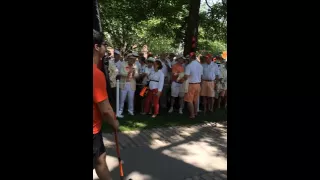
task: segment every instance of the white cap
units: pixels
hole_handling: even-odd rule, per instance
[[[120,55],[120,51],[116,50],[114,50],[114,54],[116,54]]]

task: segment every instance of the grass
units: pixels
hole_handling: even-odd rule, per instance
[[[215,122],[227,120],[227,115],[225,110],[223,109],[217,109],[216,112],[212,113],[207,113],[205,116],[202,112],[196,117],[197,118],[192,120],[188,118],[189,115],[187,111],[185,110],[183,115],[178,114],[177,110],[170,114],[166,112],[161,111],[163,112],[163,113],[159,115],[154,119],[149,115],[144,115],[136,114],[135,116],[131,116],[127,114],[124,114],[125,117],[121,119],[118,119],[120,124],[120,128],[119,126],[120,131],[128,131],[135,130],[148,129],[158,127],[168,127],[184,125],[190,125],[197,124],[205,122]],[[103,124],[102,129],[103,132],[112,132],[112,130],[110,126],[106,124]]]

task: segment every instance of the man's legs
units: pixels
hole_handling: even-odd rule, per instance
[[[191,102],[187,102],[188,106],[188,109],[190,113],[190,118],[195,118],[194,112],[196,111],[194,109],[196,108],[193,108],[197,106],[193,106],[195,105]]]
[[[120,102],[119,113],[121,115],[123,113],[124,105],[128,92],[126,85],[127,86],[126,84],[123,90],[121,90]]]
[[[200,84],[195,84],[194,87],[194,91],[193,89],[194,93],[193,94],[194,98],[193,96],[194,110],[194,116],[196,116],[198,112],[199,109],[198,104],[199,106],[200,94],[201,87],[200,89]]]
[[[208,97],[206,96],[202,96],[203,102],[204,113],[208,112],[207,111],[208,101]]]
[[[179,113],[182,114],[183,114],[184,104],[184,92],[182,96],[182,92],[180,96],[179,94]]]
[[[162,92],[162,96],[160,98],[161,107],[163,108],[167,108],[167,100],[168,100],[167,98],[168,84],[168,80],[167,76],[164,80],[164,84]]]
[[[100,180],[112,180],[110,172],[106,163],[106,152],[103,153],[98,157],[95,169],[96,171],[96,173]]]
[[[130,89],[128,91],[128,111],[130,115],[134,115],[134,101],[135,91],[131,89],[131,86]]]
[[[187,103],[188,105],[188,109],[190,113],[190,117],[191,119],[195,118],[195,112],[197,112],[197,105],[195,104],[194,106],[193,102],[194,104],[194,84],[189,84],[188,90],[189,91],[185,94],[184,99]]]
[[[170,108],[168,112],[171,113],[173,112],[173,108],[175,101],[176,97],[178,97],[179,93],[180,87],[178,83],[172,82],[171,87],[171,104]]]
[[[106,150],[104,146],[103,141],[102,133],[100,131],[98,134],[94,134],[93,137],[93,168],[95,169],[96,173],[100,180],[112,180],[110,172],[106,163]]]
[[[208,107],[210,112],[213,112],[214,98],[215,97],[209,97],[208,100],[209,100]]]

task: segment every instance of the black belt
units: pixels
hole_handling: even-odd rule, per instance
[[[173,81],[176,83],[181,84],[183,83],[181,82]]]
[[[205,81],[212,82],[216,80],[203,80],[201,81]]]
[[[191,84],[200,84],[200,82],[196,83],[188,83]]]
[[[160,81],[153,80],[149,80],[154,82],[158,82]]]

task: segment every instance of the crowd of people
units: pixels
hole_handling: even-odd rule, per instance
[[[128,115],[134,115],[135,111],[139,108],[141,114],[150,114],[155,119],[159,113],[160,106],[167,109],[169,113],[173,113],[176,101],[181,115],[186,101],[190,115],[189,118],[194,119],[197,115],[199,111],[199,99],[200,95],[205,113],[214,111],[214,101],[220,109],[220,101],[224,101],[224,105],[226,108],[227,86],[227,61],[218,56],[214,58],[209,55],[198,57],[193,53],[187,56],[163,53],[158,57],[150,54],[145,58],[142,53],[128,52],[121,57],[121,53],[115,49],[113,58],[106,51],[108,46],[104,40],[103,33],[93,30],[93,166],[100,180],[112,180],[110,172],[106,163],[106,150],[103,141],[101,129],[103,121],[108,123],[117,131],[119,123],[115,116],[123,117],[126,99],[128,104]],[[120,83],[120,92],[119,113],[115,115],[116,109],[116,91],[117,79]],[[135,106],[135,103],[142,106]]]
[[[220,56],[213,57],[209,54],[198,57],[193,53],[185,57],[181,55],[176,55],[173,53],[162,53],[159,57],[149,53],[146,58],[143,53],[129,52],[122,55],[119,50],[114,50],[114,54],[112,57],[110,52],[105,54],[102,60],[102,64],[101,68],[106,76],[106,81],[109,81],[111,87],[109,91],[112,97],[110,101],[114,110],[116,111],[116,80],[120,80],[120,94],[119,109],[117,117],[122,119],[126,101],[127,105],[128,114],[133,116],[135,112],[139,112],[144,115],[149,113],[154,119],[159,113],[159,109],[167,109],[167,113],[173,113],[176,106],[180,115],[183,113],[185,102],[187,103],[191,119],[196,117],[200,109],[198,109],[200,101],[203,108],[204,113],[212,112],[222,104],[226,107],[227,89],[227,61]],[[141,95],[141,91],[146,89],[143,87],[148,87],[147,93]]]

